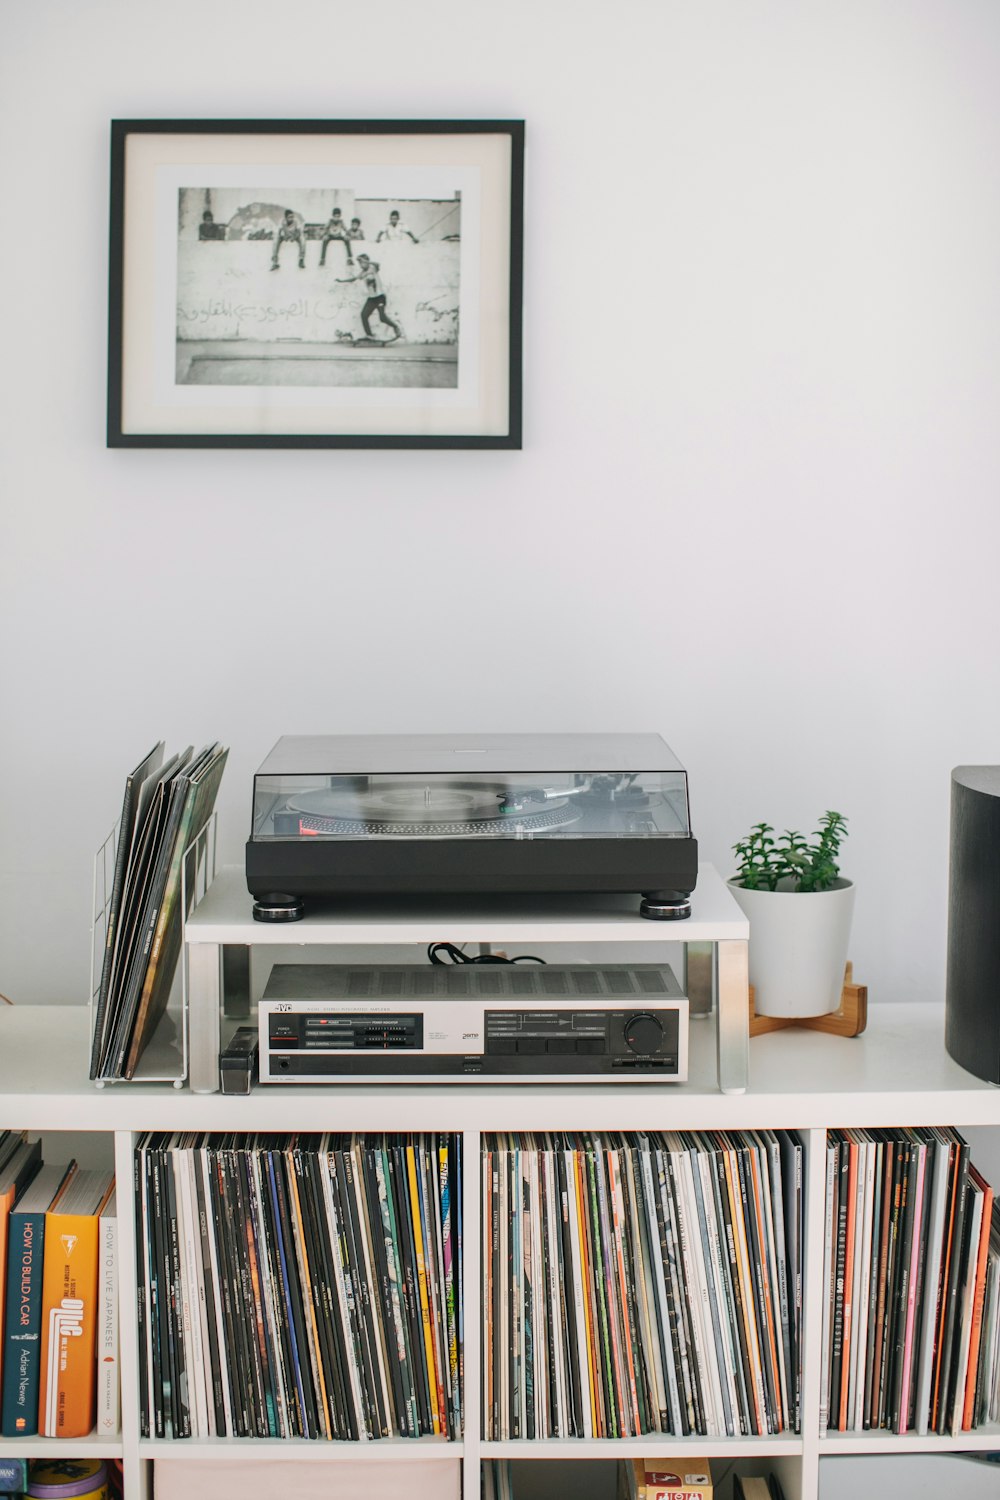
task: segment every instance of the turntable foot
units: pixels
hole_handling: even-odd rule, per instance
[[[258,921],[275,923],[297,921],[303,917],[305,910],[303,901],[299,898],[278,892],[270,892],[254,899],[253,918]]]
[[[656,891],[643,893],[640,908],[640,915],[651,920],[669,921],[687,919],[691,914],[690,893],[679,891]]]

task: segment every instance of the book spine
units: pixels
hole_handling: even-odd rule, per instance
[[[105,1437],[116,1434],[120,1428],[119,1319],[117,1241],[117,1217],[113,1214],[103,1214],[99,1221],[99,1313],[97,1333],[98,1382],[97,1389],[97,1432]]]
[[[37,1434],[40,1385],[40,1349],[45,1229],[45,1213],[15,1213],[9,1214],[2,1398],[0,1405],[0,1429],[4,1436],[18,1437]]]
[[[46,1225],[44,1263],[41,1363],[43,1377],[39,1401],[39,1428],[46,1437],[72,1438],[89,1436],[95,1422],[95,1361],[98,1277],[98,1221],[96,1215],[48,1214]]]

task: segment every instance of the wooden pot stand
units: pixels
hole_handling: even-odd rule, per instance
[[[845,970],[845,981],[838,1011],[814,1017],[790,1017],[786,1018],[759,1016],[755,1013],[753,985],[749,987],[749,1035],[753,1037],[778,1030],[794,1027],[817,1030],[828,1034],[848,1037],[861,1036],[867,1025],[867,986],[856,984],[852,976],[852,965],[849,961]]]

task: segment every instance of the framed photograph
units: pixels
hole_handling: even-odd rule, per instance
[[[112,447],[521,447],[521,336],[524,126],[522,121],[118,121],[112,121],[108,440]]]

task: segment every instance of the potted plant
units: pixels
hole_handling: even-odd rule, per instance
[[[854,901],[854,885],[839,875],[839,849],[846,835],[846,820],[840,813],[827,811],[811,840],[789,829],[775,839],[773,827],[763,822],[753,826],[748,836],[733,846],[739,865],[728,886],[750,922],[749,967],[757,1014],[778,1017],[808,1017],[836,1012],[841,1001]]]

